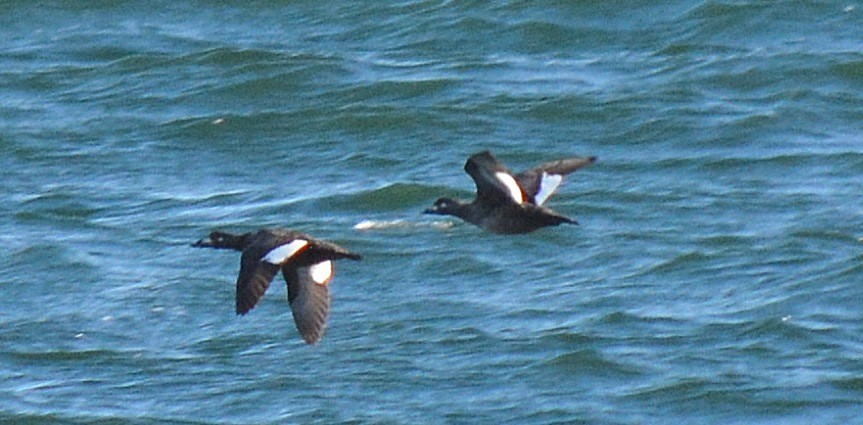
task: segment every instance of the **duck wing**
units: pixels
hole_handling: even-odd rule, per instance
[[[483,151],[469,157],[464,168],[474,181],[477,188],[477,198],[480,202],[492,205],[496,204],[511,203],[521,204],[526,198],[524,189],[520,185],[517,180],[506,168],[503,164],[488,151]]]
[[[281,268],[288,287],[288,300],[297,329],[304,340],[309,344],[314,344],[322,338],[326,329],[331,300],[329,289],[329,283],[334,273],[333,263],[330,259],[309,266],[297,267],[286,265]]]
[[[587,166],[596,162],[596,157],[574,157],[545,163],[516,175],[516,179],[526,195],[526,201],[535,205],[543,205],[554,193],[563,181],[563,177],[579,169]]]
[[[285,263],[308,246],[308,241],[301,239],[286,240],[276,237],[264,237],[252,244],[244,250],[241,259],[241,266],[236,286],[236,312],[240,315],[244,315],[254,308],[263,296],[275,276]]]

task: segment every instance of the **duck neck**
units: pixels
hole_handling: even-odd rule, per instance
[[[476,214],[477,206],[473,203],[468,203],[463,201],[455,200],[447,212],[451,215],[458,217],[469,222],[473,222]]]

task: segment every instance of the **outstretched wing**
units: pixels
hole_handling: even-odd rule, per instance
[[[263,296],[280,267],[276,265],[261,261],[255,258],[247,258],[245,254],[242,259],[240,272],[236,286],[236,313],[240,315],[244,315],[254,308]]]
[[[486,203],[505,203],[514,202],[520,205],[525,199],[525,192],[517,181],[501,162],[496,159],[488,150],[473,155],[467,160],[464,169],[474,180],[477,188],[477,198]]]
[[[302,239],[297,239],[284,243],[267,243],[253,246],[243,252],[240,271],[236,287],[236,314],[244,315],[254,308],[262,297],[282,265],[299,252],[308,246],[308,242]]]
[[[282,271],[288,287],[288,299],[297,328],[304,340],[309,344],[314,344],[322,338],[326,329],[331,299],[328,286],[334,272],[332,261],[326,260],[307,267],[292,267],[288,265],[283,267]]]
[[[574,157],[545,163],[524,172],[520,173],[516,176],[520,186],[526,195],[526,202],[538,205],[542,205],[551,197],[562,182],[564,176],[586,166],[592,164],[596,161],[596,157]]]

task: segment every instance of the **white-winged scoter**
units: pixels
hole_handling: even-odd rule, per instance
[[[494,233],[511,234],[529,233],[543,227],[559,225],[565,223],[578,224],[574,221],[542,205],[550,198],[561,183],[565,175],[596,162],[596,157],[575,157],[545,163],[518,174],[512,174],[490,151],[482,151],[471,156],[465,164],[464,169],[474,179],[477,189],[476,199],[470,202],[444,197],[437,200],[425,213],[455,216]]]
[[[242,251],[241,265],[236,286],[236,314],[244,315],[254,308],[266,291],[280,269],[288,286],[288,300],[298,330],[306,343],[313,344],[322,339],[327,323],[331,299],[328,286],[334,274],[333,261],[345,258],[360,260],[361,256],[332,243],[321,241],[302,233],[284,229],[264,229],[256,232],[237,235],[217,231],[210,234],[208,238],[197,241],[193,246]]]

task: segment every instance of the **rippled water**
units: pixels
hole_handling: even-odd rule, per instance
[[[855,2],[799,1],[554,2],[464,1],[236,3],[218,6],[181,1],[148,3],[6,2],[0,21],[0,237],[6,252],[0,258],[0,422],[19,424],[88,423],[242,424],[247,423],[790,423],[855,423],[863,403],[863,208],[863,138],[863,9]],[[188,246],[211,230],[247,231],[269,226],[292,227],[363,253],[364,261],[338,263],[330,327],[322,344],[307,347],[298,336],[279,281],[250,315],[235,317],[233,299],[239,255]],[[490,148],[515,171],[568,155],[597,155],[600,162],[570,177],[550,206],[582,223],[515,237],[488,234],[468,224],[419,214],[441,195],[471,198],[474,186],[461,168],[467,155]]]

